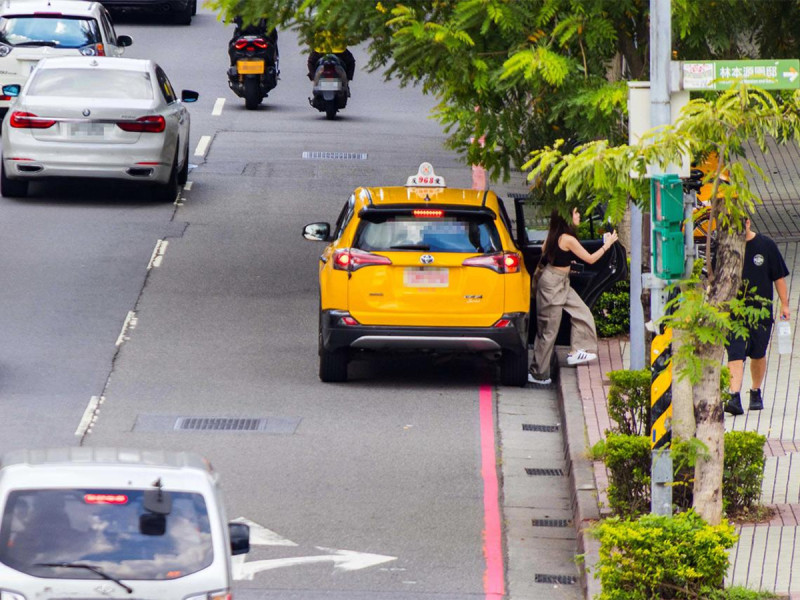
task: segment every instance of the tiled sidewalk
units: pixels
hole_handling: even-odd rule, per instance
[[[768,365],[763,390],[765,409],[759,412],[747,412],[741,417],[726,416],[726,430],[757,431],[768,438],[765,447],[766,461],[761,501],[776,509],[776,514],[769,522],[738,525],[739,541],[731,551],[731,566],[726,579],[726,585],[741,585],[753,589],[769,590],[796,600],[800,600],[800,450],[800,339],[797,333],[800,322],[798,308],[800,304],[800,255],[797,242],[778,244],[789,268],[796,276],[788,280],[793,319],[794,352],[789,355],[777,355],[777,342],[773,341],[767,355]],[[610,426],[606,400],[609,384],[606,373],[629,367],[627,343],[618,339],[600,340],[599,361],[578,367],[578,388],[586,424],[588,444],[592,446],[604,437]],[[607,478],[604,465],[600,462],[593,464],[601,514],[608,514],[606,498]],[[750,389],[749,366],[746,364],[743,390]]]

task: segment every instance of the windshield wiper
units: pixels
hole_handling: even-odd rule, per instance
[[[118,579],[107,574],[99,567],[93,565],[81,563],[63,562],[44,562],[42,563],[35,563],[34,566],[56,567],[61,568],[86,569],[95,573],[104,579],[111,581],[119,585],[129,593],[133,593],[133,589]]]
[[[22,42],[14,45],[18,47],[25,46],[44,46],[55,47],[59,45],[57,42],[50,40],[32,40],[30,41]]]
[[[396,249],[411,250],[430,251],[430,245],[426,244],[416,244],[410,243],[408,244],[403,244],[393,245],[389,248],[394,250]]]

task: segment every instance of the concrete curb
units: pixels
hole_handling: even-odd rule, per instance
[[[556,348],[559,361],[557,388],[561,425],[564,433],[565,455],[568,464],[570,485],[572,495],[573,523],[576,529],[577,543],[577,552],[585,555],[581,571],[581,583],[585,598],[590,600],[601,593],[600,583],[592,574],[599,557],[599,543],[587,532],[587,528],[600,519],[596,486],[592,462],[587,455],[588,447],[588,439],[578,385],[577,370],[570,367],[562,367],[566,362],[566,354],[569,348]]]

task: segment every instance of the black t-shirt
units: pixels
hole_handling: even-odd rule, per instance
[[[747,286],[747,297],[756,295],[773,300],[773,285],[775,281],[789,275],[789,271],[781,254],[773,240],[763,235],[757,233],[754,238],[746,243],[742,277],[742,287]],[[751,303],[757,305],[756,301]]]

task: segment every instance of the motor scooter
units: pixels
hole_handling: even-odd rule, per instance
[[[277,84],[279,73],[276,50],[271,41],[260,36],[244,35],[232,41],[229,46],[229,54],[232,65],[228,71],[228,81],[230,89],[238,96],[244,98],[246,110],[254,110]]]
[[[319,59],[313,80],[312,97],[308,97],[311,106],[326,114],[326,119],[333,120],[339,110],[344,109],[350,96],[349,84],[344,63],[336,54],[326,54]]]

